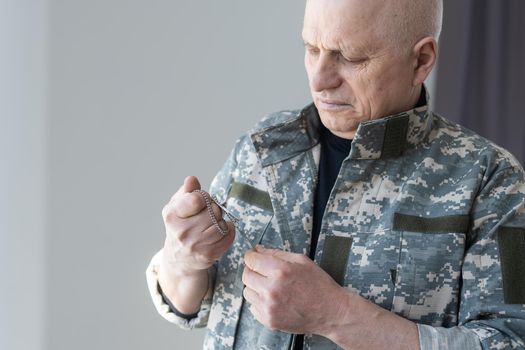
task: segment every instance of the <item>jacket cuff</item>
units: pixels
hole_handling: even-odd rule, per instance
[[[171,311],[177,315],[177,316],[190,320],[198,316],[198,312],[190,314],[185,314],[177,310],[175,306],[173,305],[169,299],[163,292],[160,286],[160,284],[157,285],[158,290],[161,295],[163,299],[163,302],[169,305]]]
[[[176,315],[165,301],[160,292],[158,286],[158,270],[162,256],[163,250],[161,249],[152,259],[146,271],[146,276],[148,288],[154,305],[158,313],[165,319],[170,322],[175,324],[181,328],[187,330],[198,328],[205,327],[207,323],[211,307],[213,291],[213,281],[214,267],[211,267],[208,271],[208,290],[201,304],[200,309],[195,318],[189,319]]]
[[[421,324],[417,324],[419,336],[420,350],[458,349],[481,350],[481,345],[479,339],[475,333],[463,327],[454,327],[450,328],[436,327]]]

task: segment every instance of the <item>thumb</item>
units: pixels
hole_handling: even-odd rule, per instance
[[[199,180],[194,176],[189,176],[185,178],[184,183],[182,187],[182,192],[185,193],[189,193],[194,191],[195,190],[201,189],[201,186]]]
[[[198,180],[194,175],[186,177],[182,186],[178,190],[171,198],[169,203],[174,209],[175,214],[180,218],[187,218],[191,216],[195,215],[201,211],[207,205],[201,195],[192,193],[192,192],[196,190],[200,190],[201,186]]]

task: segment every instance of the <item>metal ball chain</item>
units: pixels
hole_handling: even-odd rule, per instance
[[[215,197],[211,197],[208,193],[202,190],[194,190],[193,192],[199,193],[203,198],[205,202],[207,209],[209,215],[212,223],[221,234],[225,237],[229,232],[228,226],[225,230],[219,224],[219,222],[213,211],[212,203],[214,203],[225,212],[229,219],[235,224],[237,219],[232,215],[221,205],[220,205]]]

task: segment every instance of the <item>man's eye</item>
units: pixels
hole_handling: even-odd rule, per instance
[[[360,64],[365,62],[366,60],[366,58],[353,58],[347,57],[341,54],[342,55],[340,55],[343,60],[352,64]]]

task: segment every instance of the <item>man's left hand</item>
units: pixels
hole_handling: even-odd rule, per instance
[[[251,311],[256,319],[268,328],[292,333],[323,334],[335,322],[347,295],[346,291],[341,287],[323,270],[305,255],[286,252],[275,249],[267,249],[258,245],[254,250],[248,251],[245,255],[245,267],[242,278],[245,288],[243,294],[245,298],[251,305]]]

